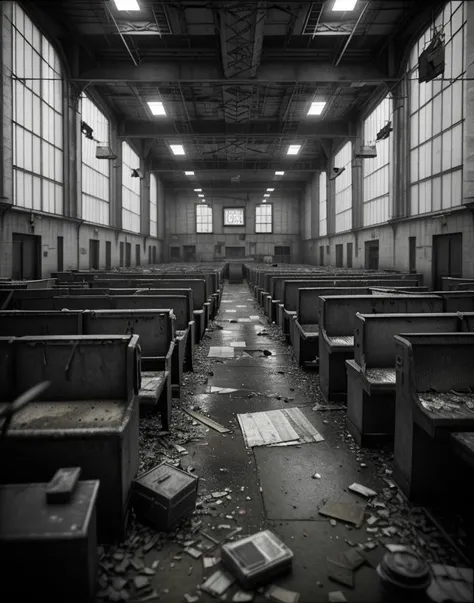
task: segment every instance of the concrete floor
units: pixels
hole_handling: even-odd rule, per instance
[[[357,482],[384,494],[388,506],[398,490],[388,488],[382,477],[390,477],[386,456],[359,451],[348,436],[344,426],[345,411],[320,412],[313,409],[314,404],[321,401],[317,387],[317,374],[308,375],[296,367],[289,347],[266,322],[247,286],[226,284],[219,315],[200,348],[196,372],[186,378],[181,404],[199,410],[232,431],[224,435],[195,423],[196,439],[185,444],[188,454],[180,460],[183,467],[192,466],[200,477],[199,496],[231,488],[231,501],[224,497],[220,506],[206,504],[202,515],[203,527],[219,533],[217,525],[224,524],[241,527],[244,535],[268,528],[274,531],[294,553],[293,572],[273,582],[300,594],[300,603],[326,602],[330,591],[343,591],[347,601],[368,603],[380,601],[378,577],[373,568],[386,550],[382,543],[403,541],[404,525],[395,521],[397,537],[384,537],[367,530],[367,523],[358,529],[339,521],[333,522],[317,513],[327,500],[361,503],[367,500],[347,490],[350,484]],[[298,407],[325,439],[321,442],[295,446],[246,448],[236,414],[284,408]],[[150,580],[162,600],[173,602],[185,601],[184,594],[199,595],[199,601],[213,601],[210,596],[195,589],[217,568],[204,570],[202,559],[195,560],[184,553],[174,534],[162,546],[147,553],[144,560],[147,566],[159,559],[158,573]],[[370,543],[378,537],[378,546],[367,554],[372,564],[365,564],[354,573],[354,589],[328,579],[327,557],[334,558],[359,543]],[[245,348],[236,348],[237,358],[206,358],[210,346],[229,346],[233,342],[245,342]],[[432,528],[424,528],[424,538],[434,541],[440,537]],[[405,506],[402,515],[409,519],[411,511],[398,493],[397,505]],[[215,387],[236,389],[231,394],[215,393]],[[231,601],[237,587],[228,590],[223,600]],[[443,552],[447,545],[438,539],[436,547]],[[264,357],[262,350],[269,350],[272,354]],[[266,600],[261,592],[255,600]],[[312,479],[318,472],[322,479]],[[368,509],[368,516],[378,512]],[[193,538],[204,539],[198,533]],[[233,322],[244,318],[247,322]]]

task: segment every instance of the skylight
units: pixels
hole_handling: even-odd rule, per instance
[[[122,11],[139,11],[140,9],[137,0],[114,0],[117,10]]]
[[[186,171],[184,172],[186,176],[193,176],[195,175],[194,172],[195,171]]]
[[[204,194],[198,194],[198,197],[203,198],[204,198]]]
[[[147,103],[151,112],[153,115],[157,115],[166,116],[166,111],[162,102],[160,101],[148,101]]]
[[[334,2],[333,11],[340,11],[338,12],[350,11],[354,10],[355,7],[357,3],[357,0],[335,0]]]
[[[183,146],[180,144],[170,144],[170,148],[174,155],[185,155],[185,151]]]
[[[297,155],[299,152],[301,148],[301,145],[289,145],[287,152],[287,155]]]
[[[326,101],[313,101],[308,111],[307,115],[321,115],[326,105]]]
[[[275,175],[278,176],[282,176],[286,173],[283,171],[275,171]]]
[[[269,193],[265,193],[264,196],[264,197],[268,197],[266,198],[270,197],[270,194]]]
[[[202,192],[202,189],[200,188],[196,188],[195,187],[194,192]]]
[[[268,192],[272,192],[276,189],[272,188],[267,188],[266,191]]]

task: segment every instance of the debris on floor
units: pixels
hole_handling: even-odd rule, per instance
[[[279,603],[298,603],[300,597],[299,593],[285,589],[275,585],[271,585],[265,594],[266,598]]]
[[[319,510],[319,514],[328,517],[336,519],[353,525],[357,527],[361,526],[364,519],[366,505],[355,503],[348,503],[336,501],[329,501]]]
[[[226,433],[230,433],[230,430],[213,420],[193,410],[187,409],[185,412],[198,421],[222,434]]]
[[[201,590],[202,590],[213,596],[219,596],[223,595],[228,588],[235,582],[235,578],[227,572],[223,570],[218,570],[208,578],[201,586]]]
[[[350,490],[367,498],[377,496],[377,493],[373,490],[367,487],[360,484],[354,482],[354,483],[349,486],[349,490]]]

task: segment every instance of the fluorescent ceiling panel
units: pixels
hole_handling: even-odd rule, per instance
[[[278,176],[282,176],[286,173],[283,171],[275,171],[275,175]]]
[[[267,192],[272,192],[276,189],[272,188],[267,188],[267,190],[266,188]]]
[[[188,176],[194,176],[194,171],[185,171],[185,175]]]
[[[289,145],[287,152],[287,155],[297,155],[299,152],[301,148],[301,145]]]
[[[137,0],[114,0],[117,10],[122,11],[139,11],[140,9]]]
[[[270,197],[270,194],[269,193],[265,193],[264,196],[265,197]]]
[[[204,194],[198,194],[198,197],[203,198],[204,198]]]
[[[162,102],[160,101],[148,101],[147,103],[149,107],[152,114],[155,115],[166,116],[166,111]]]
[[[195,187],[194,192],[202,192],[202,189],[200,188],[196,188]]]
[[[321,115],[326,105],[326,101],[313,101],[311,104],[310,108],[308,111],[307,115]]]
[[[185,155],[185,151],[183,145],[179,144],[170,144],[170,148],[173,154],[176,155]]]
[[[355,10],[354,9],[357,3],[357,0],[335,0],[334,5],[332,10],[342,12]]]

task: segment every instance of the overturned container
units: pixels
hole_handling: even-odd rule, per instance
[[[235,542],[222,545],[220,558],[245,589],[254,589],[268,582],[277,576],[291,570],[293,557],[292,551],[268,529]]]
[[[150,525],[159,530],[166,531],[171,530],[192,514],[196,506],[198,483],[198,478],[170,465],[163,463],[143,474],[134,480],[132,488],[132,504],[138,519]]]

